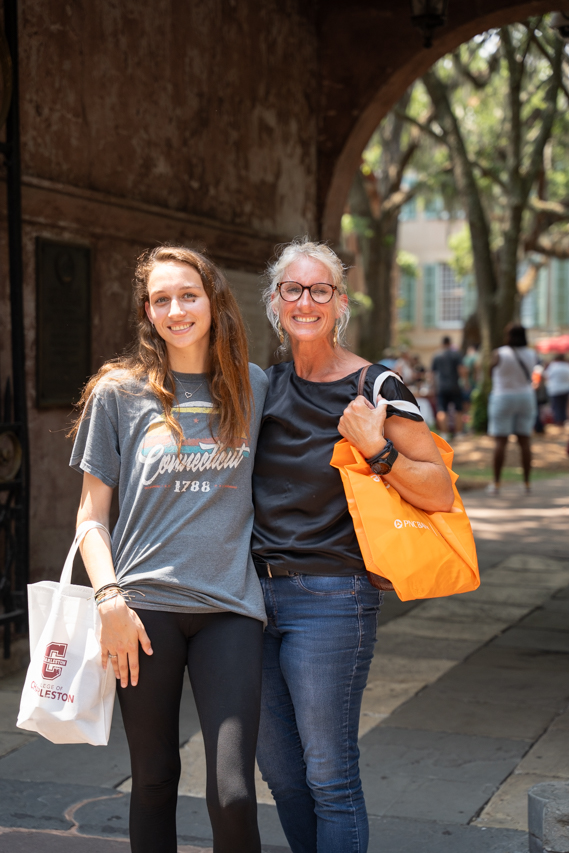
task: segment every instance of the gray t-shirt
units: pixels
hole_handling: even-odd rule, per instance
[[[122,587],[139,589],[145,596],[133,595],[132,607],[183,612],[216,612],[229,611],[266,621],[263,595],[250,553],[253,512],[251,485],[253,461],[268,382],[264,372],[255,365],[249,365],[254,404],[249,438],[243,438],[237,446],[221,452],[209,429],[209,416],[213,409],[205,374],[175,374],[178,404],[173,410],[183,429],[182,456],[178,458],[177,446],[164,420],[162,406],[143,381],[136,381],[124,371],[113,371],[97,385],[79,428],[69,463],[76,471],[90,473],[112,488],[118,487],[119,517],[112,534],[112,551],[116,575]]]

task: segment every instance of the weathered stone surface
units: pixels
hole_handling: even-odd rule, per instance
[[[456,599],[450,597],[446,599],[437,599],[421,604],[420,617],[424,619],[446,620],[464,623],[487,623],[494,624],[500,621],[505,620],[511,623],[520,619],[535,605],[529,604],[519,605],[508,602],[486,602],[469,599]]]
[[[556,575],[560,570],[569,575],[569,562],[563,562],[546,557],[529,554],[516,553],[509,557],[500,564],[500,568],[507,569],[517,572],[520,570],[529,570]]]
[[[524,757],[516,769],[516,773],[540,774],[569,781],[569,729],[560,727],[555,728],[551,727],[537,742]]]
[[[22,730],[16,727],[16,721],[18,714],[20,702],[20,692],[4,691],[0,690],[0,732],[23,733]]]
[[[547,781],[547,777],[537,774],[523,774],[513,773],[503,784],[490,800],[474,823],[478,826],[490,826],[500,828],[516,829],[527,832],[528,824],[528,813],[527,802],[528,792],[532,786]]]
[[[531,788],[528,794],[528,820],[530,839],[530,853],[569,853],[569,782],[544,782]]]
[[[371,833],[369,853],[447,853],[527,853],[527,833],[504,829],[482,828],[472,825],[463,825],[441,821],[370,816]]]
[[[508,627],[508,622],[504,620],[492,622],[475,623],[420,618],[420,612],[412,618],[403,617],[385,626],[384,631],[386,635],[406,635],[455,640],[474,640],[479,645],[489,640]]]
[[[550,631],[567,631],[569,624],[569,601],[558,600],[549,602],[546,607],[542,607],[530,614],[521,621],[519,627],[540,629]]]
[[[562,678],[569,670],[569,653],[566,654],[528,647],[520,648],[513,645],[504,645],[495,640],[478,650],[465,661],[465,665],[488,666],[510,670],[524,670],[530,673],[535,670],[546,671]]]
[[[424,690],[410,702],[394,711],[389,718],[389,725],[409,729],[418,729],[451,733],[462,733],[478,736],[518,739],[531,742],[538,738],[550,722],[555,710],[548,707],[533,704],[520,707],[508,702],[501,703],[462,698],[459,694],[438,690],[436,685]]]
[[[510,605],[525,606],[529,608],[536,607],[549,597],[550,593],[549,589],[534,589],[530,592],[525,588],[512,582],[512,578],[500,585],[496,585],[487,583],[487,573],[483,573],[480,587],[474,591],[452,597],[456,600],[460,600],[489,603],[493,604],[506,603]]]
[[[446,659],[456,661],[462,660],[481,646],[478,640],[465,640],[446,637],[421,637],[420,642],[415,635],[392,632],[388,634],[383,631],[383,626],[379,626],[376,653],[380,658],[384,654],[390,654],[417,658],[425,658]]]
[[[417,819],[438,820],[453,823],[468,823],[496,788],[517,764],[526,747],[524,742],[429,731],[402,730],[391,727],[392,716],[387,723],[372,730],[361,740],[362,762],[362,776],[368,811],[374,815],[386,814]]]
[[[24,831],[0,829],[0,852],[5,853],[128,853],[128,842],[124,840],[110,840],[106,838],[87,838],[74,835],[54,834],[38,831]],[[212,853],[212,848],[182,847],[178,848],[180,853]]]
[[[538,572],[532,569],[519,569],[514,570],[500,567],[500,568],[490,571],[484,579],[485,584],[503,586],[511,584],[528,590],[528,601],[532,597],[534,588],[542,591],[551,593],[567,584],[569,580],[569,574],[563,570]]]
[[[505,632],[494,641],[498,646],[534,649],[537,650],[569,654],[569,636],[566,632],[556,631],[550,631],[538,629],[525,629],[521,627],[514,627]]]

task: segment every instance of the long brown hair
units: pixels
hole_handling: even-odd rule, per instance
[[[174,377],[170,368],[166,345],[147,317],[145,305],[149,298],[148,283],[151,272],[158,264],[171,262],[187,264],[195,269],[199,274],[211,307],[209,384],[213,404],[219,411],[218,439],[224,448],[232,445],[248,435],[253,399],[249,377],[247,337],[240,311],[227,281],[218,268],[203,254],[183,246],[163,245],[143,253],[137,260],[133,285],[136,308],[137,336],[131,350],[124,355],[106,362],[87,383],[77,404],[79,413],[69,434],[75,436],[85,408],[97,383],[111,371],[126,370],[134,379],[146,378],[150,389],[162,404],[166,422],[176,437],[180,453],[183,434],[179,423],[172,413],[172,408],[176,401]]]

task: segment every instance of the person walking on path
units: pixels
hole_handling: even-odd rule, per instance
[[[562,426],[567,418],[567,406],[569,398],[569,363],[566,362],[564,354],[558,353],[547,367],[544,372],[547,393],[549,397],[554,419],[554,423]]]
[[[493,459],[494,481],[486,488],[489,494],[499,494],[501,477],[509,435],[516,435],[519,444],[526,493],[530,491],[531,451],[531,435],[537,412],[537,404],[532,382],[532,373],[537,361],[535,351],[527,346],[526,332],[523,326],[511,323],[505,330],[505,345],[494,351],[492,355],[492,388],[488,404],[489,434],[495,438],[495,446]]]
[[[454,426],[452,432],[460,435],[462,428],[463,392],[459,381],[463,371],[461,354],[453,348],[450,337],[446,336],[442,338],[442,350],[433,359],[431,368],[435,381],[437,408],[436,421],[443,438],[448,439],[449,435],[449,419],[448,415],[450,407],[454,406]]]
[[[367,576],[338,471],[330,466],[334,445],[341,435],[349,439],[406,499],[427,510],[451,510],[453,494],[449,475],[412,395],[401,381],[390,376],[382,387],[382,398],[374,394],[374,382],[386,368],[378,364],[369,367],[362,396],[357,396],[360,373],[368,363],[342,346],[342,334],[348,321],[348,300],[342,262],[327,245],[297,240],[285,247],[269,271],[270,284],[265,293],[268,316],[282,341],[290,341],[293,360],[268,368],[269,389],[263,414],[253,478],[255,517],[252,545],[254,560],[264,589],[268,620],[264,638],[262,708],[257,755],[261,772],[275,799],[281,823],[293,853],[365,853],[368,845],[368,824],[358,765],[358,728],[361,702],[373,653],[381,594],[378,588],[391,588],[387,581]]]
[[[177,789],[180,775],[179,713],[185,667],[189,672],[204,738],[207,766],[207,800],[216,853],[260,853],[254,775],[261,683],[262,633],[266,616],[261,588],[249,553],[253,518],[250,475],[268,380],[260,369],[247,363],[246,335],[237,304],[222,274],[206,257],[187,248],[167,246],[147,251],[139,259],[134,280],[139,335],[131,355],[106,363],[84,390],[70,465],[83,474],[83,488],[77,520],[95,519],[108,527],[113,490],[118,489],[120,511],[111,542],[99,528],[89,533],[81,550],[101,614],[103,667],[110,661],[120,685],[118,693],[132,764],[130,839],[132,853],[174,853],[177,849],[176,818]]]

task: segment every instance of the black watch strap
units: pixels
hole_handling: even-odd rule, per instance
[[[376,474],[384,475],[389,473],[398,456],[398,451],[394,448],[393,443],[389,440],[387,440],[385,445],[381,452],[366,460],[370,466],[372,471]]]
[[[371,465],[372,464],[379,461],[384,461],[388,457],[390,453],[394,448],[393,444],[390,440],[386,440],[386,443],[380,452],[374,456],[369,458],[366,458],[366,462]]]

